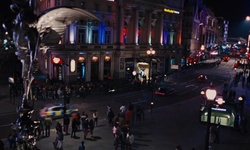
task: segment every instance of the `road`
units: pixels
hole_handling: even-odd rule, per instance
[[[230,74],[232,77],[232,70],[233,61],[224,62],[217,68],[204,69],[200,69],[195,71],[188,72],[175,74],[173,78],[164,84],[174,87],[175,89],[174,94],[163,97],[159,96],[153,96],[154,104],[154,109],[161,107],[167,106],[184,101],[186,101],[194,97],[199,96],[201,89],[205,87],[208,87],[210,82],[213,82],[214,86],[216,87],[222,84],[227,81]],[[130,101],[134,104],[143,104],[146,109],[149,109],[152,92],[143,88],[142,90],[134,92],[129,92],[116,94],[106,95],[91,95],[86,98],[72,98],[70,105],[79,109],[80,112],[84,111],[90,113],[94,110],[98,110],[101,119],[106,117],[106,107],[108,103],[113,107],[115,112],[119,112],[119,107],[123,104],[128,104]],[[9,109],[5,110],[1,109],[3,113],[0,113],[0,132],[1,130],[0,138],[5,138],[11,131],[10,124],[17,119],[18,115],[15,111],[16,106],[12,105]],[[49,101],[51,102],[35,101],[35,111],[33,117],[34,118],[38,117],[39,110],[48,103],[62,103],[62,101]],[[208,77],[208,81],[205,83],[198,83],[197,78],[199,74],[206,74]],[[6,101],[0,101],[0,106],[1,104],[3,108],[6,105],[11,105]],[[5,95],[8,93],[4,91]],[[4,87],[7,92],[6,88],[8,87]]]

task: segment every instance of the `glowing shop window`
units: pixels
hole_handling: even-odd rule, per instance
[[[76,70],[76,61],[73,59],[71,59],[70,62],[70,72],[75,72]]]
[[[47,59],[45,59],[45,68],[46,70],[48,66],[47,62]]]

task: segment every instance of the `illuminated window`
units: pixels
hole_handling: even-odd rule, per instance
[[[47,61],[47,60],[46,58],[44,64],[45,62],[44,66],[45,64],[45,69],[47,69],[47,64],[48,66]]]
[[[70,62],[70,72],[75,72],[76,70],[76,61],[73,59],[71,59]]]

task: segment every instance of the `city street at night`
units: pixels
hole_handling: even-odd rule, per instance
[[[80,113],[84,110],[86,112],[92,117],[93,110],[97,110],[99,115],[99,126],[94,129],[94,138],[89,137],[85,140],[85,145],[87,149],[107,150],[114,149],[113,140],[112,129],[108,124],[106,118],[106,107],[109,103],[117,115],[119,108],[122,104],[127,104],[131,102],[135,105],[142,104],[145,108],[145,119],[140,122],[135,121],[131,130],[135,136],[135,140],[133,145],[133,149],[138,150],[154,150],[166,149],[173,150],[178,144],[184,149],[191,149],[204,150],[206,127],[206,123],[200,123],[199,118],[199,111],[202,98],[200,92],[202,88],[209,86],[209,82],[213,82],[217,91],[221,92],[224,81],[225,82],[234,75],[233,61],[229,62],[222,62],[220,66],[216,68],[202,69],[198,69],[190,75],[186,76],[180,73],[172,74],[165,84],[173,86],[176,89],[174,93],[165,97],[157,96],[152,96],[155,104],[151,113],[149,105],[152,93],[147,88],[137,91],[126,91],[109,95],[98,94],[96,95],[90,95],[85,98],[72,98],[69,105],[78,108]],[[243,150],[250,146],[249,135],[241,135],[238,130],[228,127],[221,127],[220,134],[220,143],[214,145],[212,149],[217,150],[225,149],[230,150]],[[20,103],[20,99],[16,99],[16,105],[10,104],[8,100],[8,87],[4,85],[1,89],[3,90],[2,95],[3,98],[0,102],[1,111],[0,116],[1,123],[0,127],[1,133],[1,138],[7,143],[5,139],[11,131],[10,123],[16,120],[17,114],[15,111],[17,104]],[[66,135],[64,139],[64,149],[77,149],[79,144],[83,139],[83,134],[82,130],[77,132],[78,139],[70,138],[70,135]],[[52,143],[55,139],[55,125],[56,121],[54,121],[51,136],[40,139],[37,143],[38,148],[42,149],[52,149],[53,147]],[[38,117],[38,110],[48,103],[63,103],[63,101],[35,101],[35,109],[34,118]],[[243,88],[240,86],[235,87],[238,97],[242,94],[247,94],[247,100],[249,100],[248,88]],[[206,74],[208,77],[208,83],[201,83],[197,82],[197,78],[198,74]],[[246,113],[250,112],[249,107],[249,101],[247,101],[245,109]],[[222,70],[228,72],[228,74],[221,74]],[[61,119],[58,121],[62,123]]]

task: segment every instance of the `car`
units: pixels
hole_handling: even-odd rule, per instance
[[[158,87],[158,89],[153,93],[156,95],[164,96],[173,94],[174,90],[174,88],[172,87],[166,86],[162,86],[164,87]]]
[[[208,78],[207,77],[206,75],[201,75],[203,74],[199,75],[197,79],[199,83],[200,82],[206,82]]]
[[[48,117],[55,118],[62,118],[64,115],[64,106],[60,104],[58,105],[45,106],[44,108],[40,109],[40,116],[44,118]],[[66,114],[70,116],[71,116],[76,113],[78,113],[78,109],[66,107]]]
[[[223,56],[225,57],[222,57],[222,60],[225,62],[227,62],[231,59],[227,56]]]

